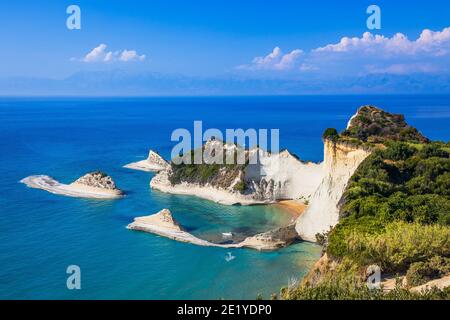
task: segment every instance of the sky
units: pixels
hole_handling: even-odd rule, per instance
[[[58,0],[17,0],[0,2],[0,38],[2,42],[0,53],[0,78],[18,77],[63,79],[80,72],[105,72],[119,69],[125,72],[147,72],[194,77],[215,77],[238,76],[247,79],[327,79],[344,75],[356,77],[383,74],[408,76],[417,74],[430,76],[450,74],[450,2],[439,0],[415,1],[373,1],[357,0],[335,1],[273,1],[167,0],[163,1],[75,0],[70,1]],[[369,16],[366,12],[367,6],[377,4],[381,9],[381,30],[369,30],[365,22]],[[66,25],[68,5],[78,5],[81,10],[81,30],[69,30]]]

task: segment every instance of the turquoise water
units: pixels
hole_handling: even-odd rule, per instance
[[[260,293],[267,297],[288,283],[291,277],[301,278],[320,255],[320,247],[306,243],[299,243],[279,251],[262,253],[248,249],[229,250],[196,246],[177,242],[150,234],[130,231],[124,228],[136,216],[151,214],[168,207],[184,227],[194,234],[207,239],[214,239],[222,232],[234,232],[244,235],[268,230],[289,220],[291,216],[275,207],[257,206],[253,207],[223,206],[193,197],[169,195],[150,190],[149,184],[152,174],[121,168],[124,164],[145,158],[150,147],[168,158],[173,144],[169,136],[175,128],[192,128],[194,120],[202,120],[205,128],[280,128],[280,147],[289,149],[305,160],[322,160],[321,134],[326,127],[344,128],[348,119],[360,105],[372,103],[392,112],[404,113],[408,121],[432,139],[449,140],[450,97],[446,96],[411,96],[331,97],[192,98],[93,99],[43,98],[0,98],[0,298],[47,299],[179,299],[254,298]],[[67,198],[28,188],[17,181],[33,174],[48,174],[63,182],[70,182],[85,173],[97,169],[107,172],[128,195],[122,200],[106,201]],[[81,266],[81,290],[66,289],[66,267],[73,264]],[[231,251],[235,259],[227,262],[224,257]]]

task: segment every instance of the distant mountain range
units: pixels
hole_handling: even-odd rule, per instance
[[[437,94],[450,94],[450,75],[413,74],[409,75],[373,74],[359,77],[319,78],[310,79],[304,78],[278,79],[274,78],[270,79],[254,78],[234,75],[211,77],[192,77],[174,74],[144,73],[129,72],[121,70],[113,70],[114,71],[79,72],[63,79],[36,78],[28,77],[0,78],[0,95],[7,96],[26,95],[30,96],[43,95],[125,96],[184,95],[282,95],[309,94],[402,94],[406,93]]]

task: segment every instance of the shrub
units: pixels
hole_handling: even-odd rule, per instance
[[[352,281],[334,281],[330,280],[319,284],[315,286],[302,286],[296,289],[290,289],[284,288],[281,292],[281,298],[288,300],[446,300],[450,299],[450,288],[443,290],[441,290],[434,288],[420,292],[412,292],[399,286],[388,292],[385,292],[381,289],[374,289],[370,290],[365,284],[356,284]]]
[[[403,142],[390,142],[388,143],[388,147],[383,153],[385,158],[391,160],[396,161],[405,160],[410,157],[416,153],[416,149]]]
[[[322,136],[322,137],[324,140],[328,139],[334,141],[336,141],[339,135],[336,129],[334,128],[327,128],[324,132]]]
[[[435,256],[450,256],[450,227],[438,225],[421,225],[417,223],[393,222],[395,223],[388,224],[382,233],[375,233],[361,232],[358,230],[348,233],[344,242],[346,255],[361,265],[378,264],[385,272],[406,271],[411,263],[423,261],[430,259]]]
[[[444,158],[449,157],[449,153],[444,149],[443,149],[441,144],[436,143],[433,143],[425,145],[424,146],[420,151],[419,154],[421,158],[441,157]]]
[[[234,190],[235,190],[241,193],[245,193],[244,192],[246,188],[246,186],[245,181],[242,181],[238,182],[238,183],[234,185]]]
[[[338,225],[330,231],[328,238],[328,245],[326,250],[330,257],[335,258],[342,258],[350,254],[348,244],[348,240],[352,233],[365,234],[375,234],[382,233],[384,229],[383,223],[377,219],[368,216],[359,218],[352,216],[347,218],[342,219]]]
[[[450,259],[445,257],[436,256],[425,262],[420,262],[412,263],[407,272],[406,275],[407,282],[409,286],[418,286],[430,281],[444,276],[450,272]]]

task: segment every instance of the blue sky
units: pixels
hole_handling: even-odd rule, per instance
[[[24,76],[29,77],[64,78],[80,71],[104,71],[118,69],[134,72],[156,72],[189,76],[208,76],[237,75],[245,77],[273,78],[337,76],[347,73],[354,75],[385,73],[399,74],[416,73],[448,73],[450,41],[444,31],[450,24],[450,2],[439,0],[415,1],[367,1],[363,0],[331,1],[238,1],[198,0],[194,1],[78,0],[68,1],[17,0],[0,2],[0,36],[2,43],[0,54],[0,77]],[[369,31],[366,26],[366,8],[371,4],[380,5],[382,12],[382,29],[370,32],[386,37],[380,42],[362,34]],[[66,25],[66,7],[72,4],[80,5],[82,30],[67,30]],[[439,33],[430,36],[434,42],[425,47],[415,43],[425,28]],[[398,44],[391,38],[397,33],[402,33],[408,40],[400,51],[394,48]],[[344,48],[340,42],[343,37],[358,37],[360,41]],[[95,48],[102,54],[89,61],[85,56]],[[130,60],[120,59],[125,49]],[[288,63],[279,64],[283,56]],[[109,52],[111,59],[104,59]]]

